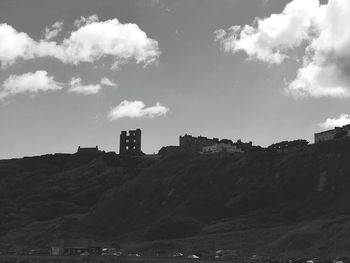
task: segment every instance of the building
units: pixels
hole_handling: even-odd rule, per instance
[[[203,136],[195,137],[185,134],[187,135],[181,136],[179,138],[179,149],[182,151],[198,153],[201,153],[204,147],[212,146],[214,145],[221,144],[234,146],[237,149],[241,150],[242,152],[246,152],[252,150],[253,148],[252,142],[245,143],[238,139],[236,143],[231,140],[227,139],[218,140],[220,139],[216,138],[211,139]],[[220,148],[222,146],[215,146]],[[233,150],[234,148],[229,148]]]
[[[315,133],[314,136],[315,143],[318,143],[324,141],[328,141],[336,139],[345,137],[350,136],[350,125],[346,125],[342,127],[336,127],[332,130],[330,130],[318,133]]]
[[[98,146],[94,147],[80,147],[79,145],[77,152],[79,154],[95,154],[100,152],[98,148]]]
[[[252,143],[252,141],[251,141],[247,143],[243,142],[239,139],[240,140],[236,140],[238,141],[232,144],[234,145],[239,149],[240,149],[244,152],[246,152],[252,150],[254,147]]]
[[[141,132],[140,128],[135,130],[130,130],[128,135],[126,131],[122,131],[120,135],[120,145],[119,154],[124,155],[142,155],[141,146]]]
[[[198,136],[200,137],[195,137],[185,134],[187,135],[181,136],[179,137],[179,141],[180,149],[183,151],[190,152],[199,153],[202,151],[203,147],[210,146],[219,143],[219,139],[217,138],[210,139],[206,137]]]
[[[51,249],[51,255],[55,256],[64,255],[79,255],[85,252],[87,252],[90,254],[101,254],[103,248],[110,248],[112,247],[111,243],[107,242],[97,242],[91,239],[56,239],[52,241],[50,245]]]
[[[210,146],[207,146],[202,148],[202,154],[221,153],[243,153],[243,150],[239,149],[236,145],[222,143],[218,143]]]

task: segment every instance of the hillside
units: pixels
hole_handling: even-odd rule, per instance
[[[165,254],[175,251],[199,252],[205,255],[212,255],[214,250],[225,248],[236,249],[242,254],[262,253],[300,255],[326,255],[344,253],[350,249],[349,233],[350,219],[350,139],[343,139],[330,142],[308,146],[296,151],[282,153],[261,151],[221,158],[180,153],[168,155],[156,161],[134,158],[123,158],[111,153],[102,153],[96,156],[54,155],[0,161],[1,198],[0,241],[3,247],[18,244],[36,244],[41,247],[57,237],[92,237],[96,239],[107,239],[119,244],[123,249],[148,254]]]

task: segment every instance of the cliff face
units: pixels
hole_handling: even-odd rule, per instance
[[[221,158],[191,155],[182,153],[170,154],[157,161],[148,161],[132,158],[119,158],[112,154],[103,154],[82,158],[72,155],[35,157],[19,160],[0,161],[1,198],[0,202],[3,216],[0,221],[1,244],[34,241],[41,245],[54,237],[85,236],[116,241],[127,249],[152,254],[179,250],[198,251],[210,254],[216,249],[229,248],[245,253],[330,254],[343,252],[350,248],[348,239],[350,220],[350,140],[344,139],[331,142],[308,146],[300,150],[282,153],[270,152],[257,152]],[[181,230],[192,228],[192,237],[181,238]],[[179,239],[165,240],[166,236],[175,237],[169,227],[177,232]],[[161,236],[163,240],[154,240]]]

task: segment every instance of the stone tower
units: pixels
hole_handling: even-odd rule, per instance
[[[122,131],[120,135],[120,145],[119,154],[124,155],[140,155],[142,154],[141,147],[141,132],[140,128],[135,130],[130,130],[128,135],[126,131]]]

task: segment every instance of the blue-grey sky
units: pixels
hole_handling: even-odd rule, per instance
[[[349,56],[350,30],[347,26],[350,18],[350,5],[347,0],[293,0],[59,0],[0,0],[0,159],[59,152],[75,152],[78,146],[97,146],[104,151],[118,151],[120,130],[142,128],[142,150],[147,153],[157,152],[163,145],[177,145],[179,135],[187,134],[251,141],[256,145],[266,146],[275,142],[302,138],[312,141],[314,132],[349,122]],[[342,30],[338,30],[339,23],[343,23]]]

